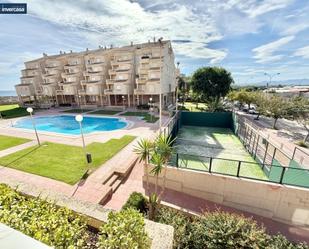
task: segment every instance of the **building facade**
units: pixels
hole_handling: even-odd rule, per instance
[[[149,41],[148,43],[138,44],[117,48],[100,48],[96,50],[88,50],[77,53],[69,52],[71,53],[60,52],[60,54],[49,56],[43,53],[43,57],[29,62],[25,62],[25,69],[22,70],[21,83],[15,86],[17,94],[22,105],[55,106],[91,106],[95,107],[106,106],[127,106],[132,107],[136,106],[147,105],[151,100],[154,105],[159,105],[160,93],[162,100],[162,107],[165,108],[175,104],[176,78],[177,71],[175,67],[174,54],[170,41]]]

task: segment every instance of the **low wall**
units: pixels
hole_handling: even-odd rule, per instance
[[[27,184],[20,182],[6,182],[0,181],[15,189],[22,194],[27,196],[34,197],[38,197],[44,200],[54,203],[59,206],[66,207],[74,212],[79,214],[85,217],[89,226],[99,229],[103,223],[107,222],[108,214],[111,210],[106,209],[102,206],[98,204],[95,204],[78,200],[72,197],[69,197],[60,193],[53,192],[52,190],[45,190],[39,189],[32,185]],[[173,249],[174,228],[171,226],[155,222],[145,219],[145,230],[152,242],[150,249]]]
[[[309,190],[300,188],[261,182],[233,177],[224,176],[202,172],[176,168],[168,166],[166,174],[166,188],[181,192],[226,206],[263,216],[284,223],[296,225],[301,227],[305,226],[309,226]],[[155,183],[155,177],[149,174],[150,183]],[[158,183],[162,185],[162,180],[163,170]]]
[[[229,128],[233,128],[232,112],[193,112],[181,111],[181,125],[198,126],[214,127]]]

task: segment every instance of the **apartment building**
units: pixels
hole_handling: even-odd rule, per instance
[[[151,41],[141,44],[133,44],[118,48],[105,48],[101,47],[95,50],[88,50],[76,53],[71,52],[67,53],[61,52],[57,55],[48,56],[44,53],[42,58],[27,62],[25,62],[25,69],[22,70],[21,82],[15,87],[21,103],[25,105],[54,106],[70,105],[73,106],[91,106],[95,107],[104,106],[127,106],[131,107],[149,104],[150,98],[155,105],[159,105],[160,93],[162,98],[162,105],[164,109],[175,103],[176,73],[173,50],[170,41]]]

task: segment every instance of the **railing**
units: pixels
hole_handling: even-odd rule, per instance
[[[294,186],[309,188],[309,170],[295,167],[283,167],[278,165],[262,163],[263,164],[238,160],[210,157],[185,154],[175,153],[172,158],[170,165],[175,166],[178,168],[187,169],[196,171],[213,173],[223,175],[231,176],[259,181],[276,183]]]
[[[180,127],[180,115],[181,115],[179,111],[177,111],[171,119],[163,126],[162,133],[166,136],[171,136],[173,140],[176,136]]]

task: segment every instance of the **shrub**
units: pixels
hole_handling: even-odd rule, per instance
[[[303,141],[299,141],[295,143],[301,147],[308,148],[309,146]]]
[[[21,195],[7,186],[0,183],[0,222],[1,222],[31,237],[56,248],[85,248],[85,244],[87,239],[87,229],[85,221],[66,208],[58,207],[54,204],[48,203],[47,201],[43,201],[37,198],[27,198]]]
[[[138,192],[133,192],[129,197],[127,201],[122,208],[123,209],[133,208],[140,212],[141,213],[146,214],[148,209],[147,208],[147,200],[144,196],[144,195]]]
[[[101,233],[98,244],[99,248],[106,249],[120,249],[124,248],[129,249],[146,249],[150,248],[150,241],[145,231],[144,217],[137,211],[132,208],[128,208],[117,213],[110,212],[108,216],[108,222],[101,226]]]
[[[255,221],[240,215],[232,214],[226,212],[216,211],[214,212],[207,212],[200,217],[196,218],[192,225],[192,239],[194,243],[194,248],[199,249],[210,248],[208,249],[247,248],[265,248],[266,242],[268,238],[264,228],[260,228]]]
[[[178,211],[168,208],[163,207],[161,208],[160,208],[156,217],[156,221],[161,223],[170,225],[174,227],[174,248],[181,249],[193,248],[191,244],[192,244],[190,240],[191,235],[190,231],[191,227],[191,221],[190,217],[187,216]]]
[[[293,243],[292,243],[285,238],[285,237],[280,234],[277,235],[270,238],[267,244],[268,244],[266,248],[269,249],[309,249],[309,248],[306,244],[302,243],[297,243],[299,244]]]

